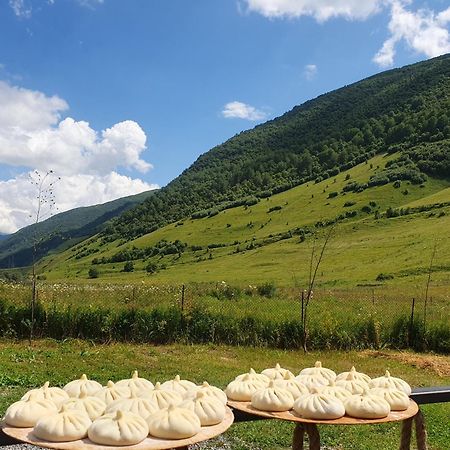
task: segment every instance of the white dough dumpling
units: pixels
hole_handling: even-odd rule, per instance
[[[246,375],[238,380],[235,380],[229,383],[225,390],[226,395],[230,400],[241,401],[250,401],[252,396],[256,391],[265,388],[268,384],[268,380],[267,382],[257,378],[252,378],[250,374],[244,374]]]
[[[110,380],[109,380],[106,386],[102,388],[93,395],[103,401],[107,406],[116,400],[124,398],[128,398],[131,396],[131,392],[129,388],[125,386],[118,386]]]
[[[242,374],[238,375],[235,379],[235,381],[240,381],[245,378],[245,379],[258,380],[265,382],[267,384],[269,383],[270,379],[269,377],[261,373],[257,373],[253,368],[250,368],[249,372]]]
[[[375,419],[387,417],[390,412],[390,405],[383,397],[369,393],[366,389],[362,394],[353,395],[344,402],[346,414],[352,417],[362,419]]]
[[[39,438],[42,439],[53,442],[67,442],[85,438],[92,423],[87,413],[79,410],[69,410],[66,406],[62,406],[61,412],[45,416],[38,420],[33,430],[33,434]]]
[[[337,386],[333,381],[331,381],[328,386],[320,387],[317,389],[322,393],[328,395],[332,395],[336,397],[338,399],[343,402],[347,399],[353,395],[350,391],[341,386]]]
[[[144,398],[148,399],[153,403],[157,405],[158,409],[168,408],[167,407],[172,404],[177,404],[181,403],[183,399],[182,395],[175,391],[161,388],[161,383],[157,382],[153,390],[145,391],[147,392],[141,391],[139,394]]]
[[[211,426],[220,423],[225,418],[226,408],[220,400],[212,396],[207,396],[203,391],[198,391],[194,399],[188,399],[182,402],[179,406],[181,408],[185,408],[194,411],[194,412],[200,420],[201,426]]]
[[[335,380],[337,375],[336,374],[333,370],[323,367],[321,361],[316,361],[314,367],[302,369],[298,376],[307,375],[319,376],[325,378],[329,383],[329,381],[333,381]]]
[[[294,397],[288,390],[275,386],[273,379],[269,383],[268,387],[262,389],[255,392],[252,396],[251,401],[251,405],[255,408],[263,411],[280,412],[292,409],[294,402]]]
[[[348,372],[346,377],[341,379],[337,379],[335,383],[336,386],[341,387],[347,390],[352,394],[362,394],[365,390],[369,388],[369,385],[361,378],[356,378],[355,374],[352,371]]]
[[[344,416],[345,412],[345,408],[343,402],[338,399],[333,395],[324,393],[314,388],[309,395],[300,398],[295,402],[293,407],[295,412],[305,419],[330,420],[339,418]]]
[[[190,399],[195,398],[198,391],[204,392],[208,396],[212,396],[218,398],[225,406],[227,402],[227,396],[224,391],[216,387],[209,384],[208,382],[204,381],[202,385],[198,386],[194,389],[187,392],[184,396],[185,399]]]
[[[66,401],[70,396],[62,389],[57,387],[50,387],[48,380],[41,388],[33,389],[24,394],[21,400],[27,400],[33,392],[38,395],[34,398],[36,398],[48,400],[52,401],[59,408],[65,400]]]
[[[26,428],[33,427],[40,418],[57,412],[58,410],[56,405],[52,401],[38,398],[36,393],[32,393],[27,400],[21,400],[16,402],[9,406],[5,414],[5,422],[9,425]]]
[[[282,388],[288,390],[293,396],[295,400],[301,396],[309,394],[309,390],[307,386],[294,376],[287,373],[283,379],[274,380],[274,386]]]
[[[279,363],[278,363],[272,368],[268,368],[264,369],[261,373],[266,376],[270,379],[274,380],[277,379],[283,379],[286,374],[288,373],[294,375],[289,370],[281,367]]]
[[[80,410],[87,413],[87,414],[91,420],[94,420],[101,416],[105,411],[106,405],[100,398],[93,396],[88,396],[86,392],[82,388],[82,392],[78,398],[70,398],[62,405],[67,407],[68,411],[70,409]]]
[[[329,381],[325,378],[318,374],[314,374],[310,375],[299,375],[295,377],[298,381],[305,385],[307,388],[311,390],[313,388],[328,385]]]
[[[70,397],[79,397],[82,389],[86,392],[88,396],[93,395],[102,388],[102,385],[96,381],[88,379],[84,373],[79,379],[71,381],[65,385],[63,389],[65,390]]]
[[[407,410],[410,404],[410,400],[408,396],[405,392],[398,390],[390,388],[373,388],[368,392],[371,394],[377,395],[384,398],[389,404],[392,411],[402,411]]]
[[[391,388],[403,391],[407,396],[411,395],[411,388],[409,384],[403,380],[399,378],[391,376],[389,371],[387,369],[384,376],[372,379],[369,385],[372,388]]]
[[[131,378],[118,381],[116,384],[117,387],[124,387],[133,388],[137,390],[137,391],[141,391],[152,390],[154,387],[153,383],[148,380],[144,378],[139,377],[138,371],[136,369],[133,373]]]
[[[337,375],[336,380],[336,382],[347,378],[349,374],[352,374],[354,379],[356,380],[365,382],[368,385],[370,383],[371,379],[369,376],[361,372],[356,371],[356,369],[353,365],[351,369],[349,372],[343,372]]]
[[[147,420],[150,435],[158,438],[169,439],[183,439],[191,437],[198,433],[201,429],[201,425],[200,420],[192,410],[172,405],[167,408],[165,408],[150,416]]]
[[[138,397],[133,391],[130,398],[122,398],[115,401],[109,404],[106,409],[106,414],[114,413],[119,410],[131,412],[140,416],[145,419],[151,414],[152,414],[160,409],[155,401],[147,397]]]
[[[188,380],[181,379],[179,375],[176,375],[174,379],[172,380],[167,381],[161,384],[161,388],[164,389],[168,390],[172,390],[182,395],[182,396],[188,391],[195,388],[196,384]]]
[[[149,429],[147,423],[143,418],[135,413],[120,411],[100,417],[94,421],[88,431],[88,436],[91,441],[98,444],[116,446],[135,445],[142,441],[147,437]]]

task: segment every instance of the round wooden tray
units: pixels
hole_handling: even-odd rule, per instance
[[[296,412],[292,410],[285,412],[268,412],[259,410],[251,406],[250,402],[229,401],[228,400],[228,405],[237,410],[250,414],[262,417],[279,419],[297,422],[334,425],[349,425],[372,424],[376,424],[397,421],[401,421],[407,419],[416,415],[419,409],[417,404],[412,400],[410,400],[410,404],[407,410],[403,411],[392,411],[387,417],[379,419],[358,419],[347,416],[344,416],[338,419],[328,420],[314,420],[303,418],[295,413]]]
[[[66,450],[78,450],[82,449],[89,450],[110,450],[114,449],[127,450],[164,450],[183,447],[210,439],[219,435],[227,430],[233,422],[234,418],[233,414],[230,408],[226,408],[226,414],[224,420],[219,424],[201,428],[201,431],[192,437],[187,439],[173,440],[159,439],[150,436],[140,443],[132,446],[108,446],[95,444],[87,438],[85,439],[68,442],[52,442],[40,439],[33,435],[33,428],[20,428],[12,427],[4,423],[1,426],[4,433],[11,437],[21,441],[41,447]]]

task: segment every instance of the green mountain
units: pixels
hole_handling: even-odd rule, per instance
[[[130,240],[154,231],[166,225],[190,216],[194,218],[213,216],[222,210],[242,205],[250,206],[259,200],[307,182],[328,179],[378,154],[397,152],[397,158],[382,172],[375,174],[362,185],[350,185],[347,189],[356,191],[401,180],[420,185],[428,176],[446,178],[450,177],[450,154],[447,140],[450,136],[450,54],[398,69],[387,71],[321,96],[294,108],[282,116],[239,134],[199,157],[195,163],[165,187],[139,205],[112,221],[102,233],[102,243],[119,239]]]
[[[33,259],[33,245],[37,242],[36,253],[36,258],[39,259],[51,252],[66,248],[102,230],[106,222],[135,206],[154,194],[154,191],[148,191],[135,195],[129,196],[102,204],[78,208],[55,215],[42,222],[28,226],[19,230],[15,233],[0,240],[0,268],[12,268],[29,266]]]

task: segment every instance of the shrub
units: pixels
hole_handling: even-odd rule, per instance
[[[380,273],[376,278],[376,281],[382,281],[389,280],[394,278],[395,277],[391,274]]]
[[[134,271],[134,265],[132,261],[128,261],[124,264],[123,271],[124,272],[130,272]]]
[[[100,277],[99,276],[99,272],[97,268],[93,267],[91,267],[88,272],[88,277],[92,279]]]
[[[257,285],[257,290],[258,294],[265,297],[270,298],[274,297],[276,292],[276,286],[274,282],[267,282],[263,284],[258,286]]]
[[[158,267],[156,263],[152,262],[149,262],[146,267],[146,272],[152,274],[156,272],[157,272]]]
[[[282,206],[275,206],[271,207],[268,211],[268,213],[269,213],[283,209],[282,208]]]
[[[334,198],[338,196],[338,192],[334,191],[335,192],[331,192],[328,194],[328,198]]]
[[[350,207],[355,205],[357,203],[354,201],[349,201],[345,202],[343,206],[346,207]]]

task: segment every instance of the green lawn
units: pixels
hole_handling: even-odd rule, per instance
[[[206,380],[222,388],[237,375],[253,367],[257,370],[272,366],[277,362],[297,373],[301,368],[310,366],[319,358],[323,364],[339,372],[347,370],[353,365],[372,376],[381,375],[387,367],[394,376],[400,376],[414,386],[450,385],[450,357],[386,351],[380,352],[317,352],[305,354],[301,352],[239,347],[184,345],[159,346],[118,344],[94,345],[88,342],[71,340],[60,342],[50,340],[36,341],[31,348],[24,342],[5,341],[0,341],[0,409],[5,412],[7,405],[16,400],[30,387],[39,386],[49,379],[52,384],[62,385],[83,373],[105,384],[109,378],[115,380],[129,376],[132,370],[137,369],[142,375],[154,381],[169,379],[178,373],[198,383]],[[330,449],[390,450],[399,446],[400,424],[383,425],[358,427],[320,426],[323,447]],[[276,421],[257,422],[236,424],[221,438],[232,448],[237,450],[252,449],[290,449],[293,425]],[[423,406],[423,410],[427,422],[430,450],[444,450],[449,448],[450,434],[448,423],[450,404]],[[202,448],[218,448],[211,443]]]

